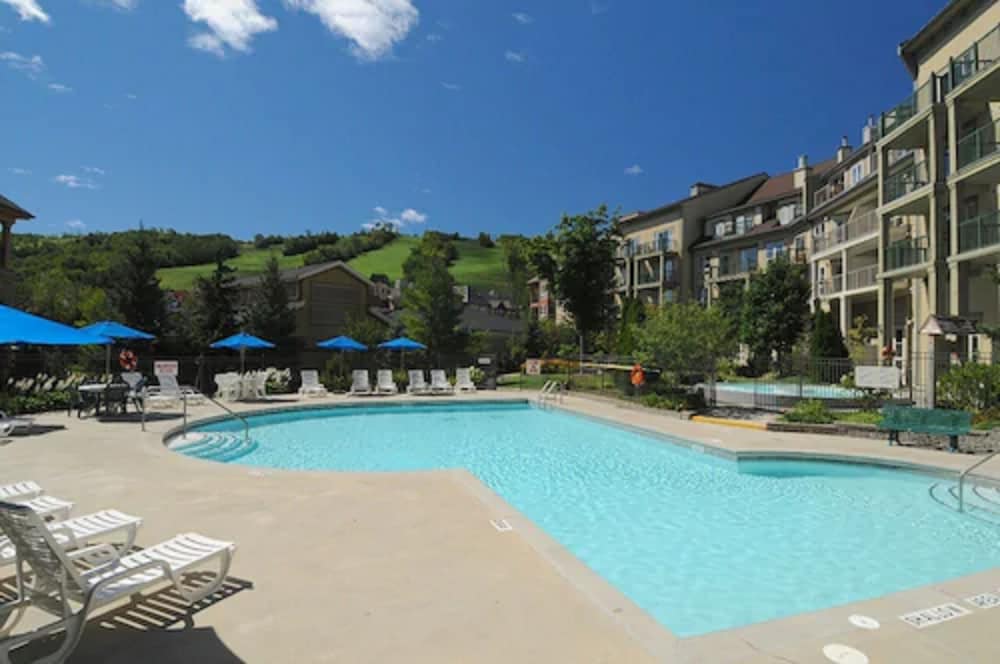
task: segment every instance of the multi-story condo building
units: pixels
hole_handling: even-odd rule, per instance
[[[12,256],[12,228],[18,220],[27,220],[34,219],[33,215],[10,200],[0,194],[0,226],[2,226],[2,238],[0,238],[0,304],[8,304],[13,301],[15,289],[15,275],[13,271]]]
[[[862,129],[862,145],[856,150],[850,150],[845,136],[837,156],[837,163],[820,177],[813,195],[809,219],[811,228],[810,275],[813,286],[814,302],[831,312],[845,337],[854,320],[863,315],[869,325],[875,325],[878,319],[878,303],[879,245],[877,127],[873,120]]]
[[[812,167],[805,156],[800,156],[796,170],[767,178],[746,201],[708,216],[703,223],[703,240],[693,247],[696,280],[695,286],[699,301],[709,304],[719,297],[721,289],[728,283],[745,285],[751,275],[779,256],[804,264],[808,261],[809,239],[808,211],[819,181],[838,164],[838,159],[831,159]],[[850,150],[846,145],[838,151],[838,158],[846,157]]]
[[[694,295],[695,274],[690,252],[692,246],[701,239],[701,232],[705,219],[719,211],[745,201],[768,177],[764,174],[758,174],[720,186],[702,183],[691,185],[689,196],[647,212],[636,212],[621,219],[623,239],[616,256],[616,301],[620,304],[624,298],[631,297],[651,305],[659,305],[689,299]]]
[[[954,0],[914,36],[899,46],[899,53],[913,79],[913,93],[880,117],[880,139],[877,145],[879,222],[878,322],[883,344],[895,348],[897,356],[914,357],[913,380],[932,387],[934,382],[932,354],[958,357],[988,349],[988,338],[975,335],[963,337],[931,336],[921,331],[931,316],[956,315],[991,324],[1000,323],[1000,292],[994,277],[1000,257],[1000,220],[997,213],[1000,176],[1000,4],[992,0]]]
[[[547,279],[538,276],[528,281],[529,297],[529,307],[531,318],[537,321],[551,320],[558,324],[568,323],[569,315],[562,303],[558,301]]]

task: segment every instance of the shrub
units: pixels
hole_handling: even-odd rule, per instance
[[[970,363],[954,367],[938,379],[938,398],[941,404],[957,409],[978,412],[1000,406],[1000,365]]]
[[[654,392],[640,397],[640,403],[647,407],[675,411],[697,411],[705,409],[705,401],[701,391],[691,392],[680,390],[675,390],[671,392]]]
[[[978,429],[991,429],[1000,427],[1000,406],[996,406],[976,413],[973,418],[974,427]]]
[[[818,424],[828,424],[833,422],[834,418],[824,403],[819,400],[805,400],[797,403],[794,408],[783,416],[783,419],[788,422]]]
[[[478,367],[470,367],[470,378],[473,383],[478,386],[482,384],[485,380],[485,372]]]
[[[400,391],[405,392],[409,383],[409,379],[408,372],[405,370],[398,369],[393,371],[393,380]]]

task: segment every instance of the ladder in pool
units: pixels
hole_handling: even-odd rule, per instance
[[[544,404],[546,401],[550,402],[558,400],[560,402],[563,400],[564,392],[563,384],[559,381],[550,380],[545,383],[538,395],[537,400],[540,405]]]

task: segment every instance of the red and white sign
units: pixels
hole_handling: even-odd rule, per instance
[[[164,375],[177,376],[179,372],[179,361],[154,361],[154,375]]]
[[[526,375],[532,375],[534,376],[541,375],[542,371],[542,363],[541,359],[525,359],[525,371]]]

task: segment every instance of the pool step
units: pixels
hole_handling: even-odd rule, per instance
[[[966,484],[964,495],[964,512],[970,516],[1000,526],[1000,489],[972,484]],[[944,507],[957,512],[959,508],[958,488],[957,484],[947,483],[936,483],[929,490],[930,497]]]
[[[173,448],[178,452],[192,457],[221,462],[228,462],[236,460],[256,450],[259,445],[253,440],[244,440],[243,436],[231,433],[211,432],[203,434],[201,440]]]

